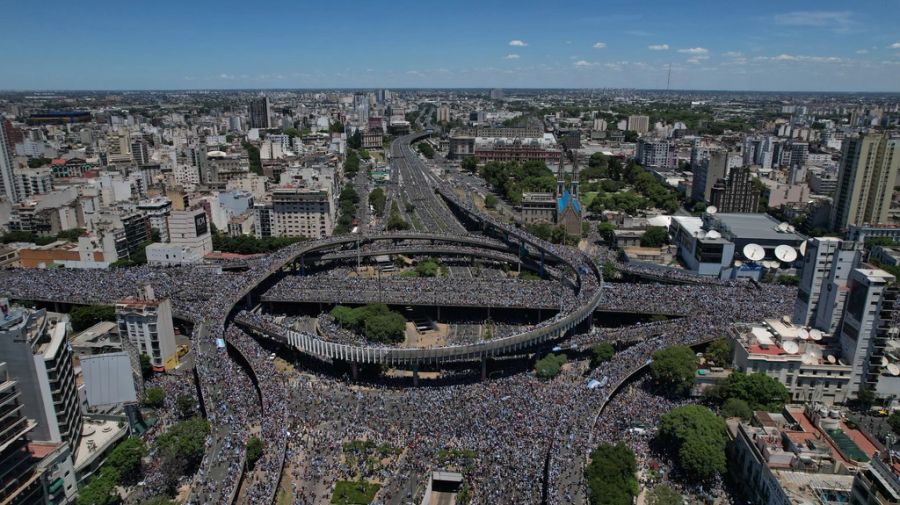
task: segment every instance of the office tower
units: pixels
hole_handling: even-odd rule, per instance
[[[628,130],[634,131],[640,134],[646,134],[649,130],[649,116],[641,115],[632,115],[628,116],[627,127]]]
[[[177,350],[172,319],[172,311],[170,299],[157,300],[150,285],[144,287],[137,297],[125,299],[116,304],[116,319],[120,337],[127,340],[133,344],[137,352],[148,356],[154,368],[160,370],[174,368],[173,360],[177,360]]]
[[[888,287],[895,280],[894,276],[882,270],[857,268],[851,271],[848,283],[849,292],[847,298],[839,334],[842,359],[852,367],[849,387],[854,397],[861,387],[871,382],[871,375],[877,373],[876,367],[880,367],[880,356],[876,356],[884,351],[883,332],[879,331],[882,310],[893,308],[897,288]],[[879,357],[879,364],[871,362],[874,357]]]
[[[887,223],[894,184],[900,165],[900,138],[890,138],[885,134],[865,134],[845,139],[842,146],[842,159],[838,177],[838,184],[835,192],[831,217],[831,227],[836,230],[842,230],[853,224],[857,225]]]
[[[261,128],[263,129],[270,128],[271,106],[268,97],[264,96],[256,100],[252,100],[249,105],[250,124],[250,128]]]
[[[711,189],[710,200],[712,205],[717,207],[719,212],[728,213],[754,213],[758,211],[761,192],[753,183],[755,173],[748,167],[732,167],[729,172],[728,178],[718,180]]]
[[[828,333],[834,333],[837,328],[843,308],[843,303],[846,296],[846,286],[850,272],[859,265],[861,257],[858,243],[831,237],[820,237],[809,239],[800,273],[800,281],[792,319],[793,323],[800,326],[813,326]]]
[[[10,139],[8,126],[8,122],[0,116],[0,197],[4,197],[11,202],[17,202],[18,200],[16,193],[13,172],[13,146]]]
[[[44,492],[38,469],[38,459],[33,457],[28,447],[28,437],[36,427],[36,422],[23,416],[23,399],[17,381],[9,374],[6,363],[0,362],[0,424],[3,428],[0,432],[0,504],[44,504]]]
[[[16,380],[22,393],[23,415],[38,422],[33,433],[33,439],[55,442],[69,442],[72,447],[77,447],[80,440],[83,421],[76,387],[72,352],[67,340],[67,316],[40,310],[32,310],[21,307],[8,307],[3,299],[0,303],[9,317],[0,321],[0,355],[6,363],[9,375]]]
[[[437,108],[437,122],[450,122],[450,106],[444,104]]]
[[[727,151],[720,149],[715,149],[709,151],[707,156],[700,161],[698,165],[693,167],[693,176],[691,196],[692,199],[699,202],[706,202],[710,201],[712,188],[718,180],[725,177],[728,158]]]
[[[134,138],[131,143],[131,151],[133,159],[138,165],[146,165],[150,163],[150,158],[149,149],[146,141],[141,138]]]
[[[213,250],[211,233],[206,212],[203,208],[198,207],[193,209],[171,211],[167,219],[169,242],[152,244],[146,248],[148,264],[168,266],[200,262],[208,254]],[[168,356],[164,354],[163,359]]]

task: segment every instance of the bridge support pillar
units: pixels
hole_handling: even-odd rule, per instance
[[[481,380],[483,381],[487,379],[487,373],[486,368],[487,358],[483,356],[481,359]]]
[[[358,365],[355,361],[350,363],[351,367],[351,376],[353,381],[357,381],[358,379]]]
[[[419,367],[418,363],[414,363],[413,366],[413,385],[417,387],[419,384]]]

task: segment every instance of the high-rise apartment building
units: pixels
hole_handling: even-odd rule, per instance
[[[33,457],[28,447],[28,438],[36,427],[36,422],[24,416],[24,400],[15,378],[10,375],[6,363],[0,362],[0,424],[3,428],[0,432],[0,503],[31,505],[43,504],[44,492],[38,468],[38,459]]]
[[[436,118],[437,116],[437,122],[450,122],[450,107],[445,104],[437,108]]]
[[[710,202],[712,189],[718,180],[725,177],[728,160],[728,155],[727,151],[720,149],[715,149],[709,151],[706,157],[701,159],[697,166],[693,166],[693,176],[691,196],[692,199],[699,202]]]
[[[268,97],[264,96],[251,101],[249,105],[250,128],[270,128],[271,109],[271,105]]]
[[[160,300],[156,298],[150,285],[145,287],[138,297],[122,300],[116,304],[116,317],[120,338],[126,339],[133,344],[137,352],[148,356],[155,369],[160,370],[173,368],[177,362],[177,350],[173,324],[171,303],[169,299]]]
[[[637,132],[639,134],[646,134],[649,130],[649,116],[643,115],[632,115],[628,116],[627,125],[627,129],[633,131]]]
[[[880,358],[879,354],[883,353],[884,345],[880,336],[881,311],[887,308],[885,302],[892,307],[896,296],[896,288],[889,287],[895,280],[894,276],[880,269],[871,269],[857,268],[851,272],[848,283],[848,293],[839,335],[842,359],[852,367],[851,379],[849,387],[854,397],[861,387],[868,385],[880,366]],[[872,361],[877,358],[877,362]]]
[[[287,187],[275,188],[272,194],[270,224],[272,236],[306,237],[315,238],[326,237],[332,234],[335,223],[335,209],[328,190]],[[257,228],[263,228],[265,223],[257,222]]]
[[[11,202],[18,202],[16,191],[13,172],[14,165],[13,160],[13,146],[9,137],[7,125],[7,121],[0,117],[0,196]]]
[[[842,230],[852,225],[887,223],[893,189],[900,165],[900,138],[890,138],[885,134],[870,134],[845,138],[842,147],[842,159],[838,177],[838,184],[834,196],[831,217],[831,227],[836,230]]]
[[[711,190],[710,203],[717,208],[719,212],[728,213],[753,213],[758,211],[761,192],[753,183],[755,173],[748,167],[732,167],[726,179],[721,179],[714,184]]]
[[[639,139],[636,149],[636,158],[638,163],[646,167],[665,169],[669,169],[674,168],[675,163],[674,148],[669,141],[662,139]]]
[[[32,310],[14,306],[5,309],[10,317],[0,320],[0,355],[6,363],[9,375],[16,380],[22,393],[23,415],[38,422],[32,434],[34,439],[55,442],[68,442],[74,447],[78,447],[83,421],[75,381],[72,351],[67,339],[67,316],[40,310]],[[1,301],[2,306],[6,307],[6,301]]]
[[[206,211],[201,207],[191,209],[171,211],[167,219],[168,236],[169,242],[152,244],[146,248],[147,260],[149,264],[158,265],[175,265],[200,262],[204,256],[213,251],[212,236]]]
[[[812,326],[828,333],[834,333],[839,324],[847,291],[846,286],[851,271],[859,266],[861,255],[858,243],[831,237],[811,238],[807,243],[806,251],[800,273],[800,280],[792,320],[794,324],[801,326]]]

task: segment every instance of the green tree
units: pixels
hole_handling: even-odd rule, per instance
[[[366,160],[367,161],[371,159],[371,155],[369,151],[366,149],[360,149],[359,151],[359,155],[362,160]]]
[[[690,478],[705,481],[726,469],[726,433],[725,422],[708,408],[700,405],[687,405],[670,410],[660,418],[658,435],[661,446],[671,448],[680,466]]]
[[[362,146],[362,135],[360,130],[356,128],[356,131],[348,138],[347,143],[348,147],[355,149],[360,149]]]
[[[763,373],[747,373],[735,371],[730,374],[723,387],[722,396],[724,400],[735,398],[745,401],[754,410],[779,411],[785,403],[790,398],[790,394],[786,387],[779,381]]]
[[[636,476],[638,469],[634,454],[624,443],[620,442],[614,445],[602,444],[591,452],[591,460],[584,472],[591,505],[631,505],[639,490]]]
[[[263,442],[258,436],[251,436],[248,440],[246,446],[246,459],[248,468],[253,469],[256,463],[263,454]]]
[[[139,357],[141,373],[143,378],[146,379],[150,378],[153,372],[153,367],[151,359],[147,354],[142,353]]]
[[[652,226],[647,228],[643,235],[641,236],[640,243],[642,247],[658,247],[668,243],[668,230],[664,227]]]
[[[639,136],[638,132],[631,130],[626,130],[624,133],[624,142],[628,142],[630,143],[637,142]]]
[[[49,164],[52,160],[48,158],[42,157],[33,157],[28,159],[27,164],[29,168],[39,168]]]
[[[652,377],[672,394],[683,395],[688,393],[693,383],[698,364],[698,360],[691,348],[683,345],[676,345],[656,352],[652,355],[653,360],[650,366]]]
[[[436,260],[432,258],[427,258],[418,262],[415,268],[415,271],[418,277],[435,277],[439,275],[441,268],[441,264]]]
[[[422,154],[424,156],[428,159],[433,159],[435,153],[433,147],[427,142],[420,142],[418,145],[418,149]]]
[[[143,402],[145,406],[152,408],[158,408],[164,405],[166,393],[161,387],[150,387],[145,390]]]
[[[210,429],[208,421],[198,416],[178,422],[157,438],[155,445],[160,455],[162,468],[166,471],[167,482],[171,487],[180,476],[190,474],[196,469],[203,457],[205,439]]]
[[[615,353],[615,350],[612,344],[608,342],[603,342],[592,347],[591,352],[592,350],[591,366],[595,367],[603,363],[611,360]]]
[[[360,166],[360,159],[356,151],[349,149],[345,159],[344,168],[345,176],[351,179],[356,176],[359,170]]]
[[[386,226],[387,230],[391,231],[398,230],[407,230],[411,226],[405,220],[400,212],[397,202],[396,200],[392,202],[390,214]]]
[[[259,148],[253,144],[247,141],[242,142],[242,147],[247,151],[249,162],[251,172],[258,175],[263,175],[262,167]]]
[[[723,404],[720,411],[722,416],[726,418],[738,417],[748,421],[752,416],[752,410],[747,402],[738,398],[728,398]]]
[[[492,209],[496,208],[497,205],[499,201],[497,197],[496,196],[492,194],[487,194],[484,200],[485,207]]]
[[[462,159],[460,165],[461,169],[465,170],[469,172],[474,173],[477,171],[477,167],[478,161],[474,156],[467,156]]]
[[[877,400],[877,396],[873,388],[862,386],[859,390],[857,396],[857,402],[856,402],[860,409],[867,411],[875,404]]]
[[[340,133],[344,132],[344,124],[339,121],[334,121],[330,123],[329,128],[329,132],[332,133]]]
[[[672,487],[666,484],[657,484],[648,492],[646,501],[647,505],[683,505],[684,503],[683,496]]]
[[[88,305],[86,306],[75,306],[69,313],[70,323],[74,331],[79,332],[88,328],[101,321],[115,321],[115,307],[106,305]]]
[[[888,417],[887,421],[890,426],[895,434],[900,435],[900,411],[895,411]]]
[[[733,350],[733,344],[730,339],[723,337],[715,340],[710,343],[703,354],[707,361],[707,364],[724,367],[730,367],[731,363],[731,358]]]
[[[115,470],[111,466],[104,465],[100,470],[98,474],[93,477],[87,485],[78,490],[77,505],[110,505],[118,502],[119,498],[115,493],[119,478]]]
[[[376,214],[380,215],[383,214],[386,204],[386,198],[383,188],[377,187],[371,191],[368,197],[369,202],[372,206]]]
[[[196,403],[193,397],[188,394],[181,394],[176,397],[176,407],[181,419],[186,419],[195,415],[195,409]]]
[[[142,458],[146,456],[147,450],[143,441],[139,437],[131,436],[117,445],[110,453],[104,463],[115,469],[122,482],[126,484],[134,484],[138,479],[141,474],[142,468]]]
[[[563,365],[567,362],[567,356],[564,354],[549,354],[535,363],[535,371],[538,376],[539,377],[547,379],[553,378],[559,374]]]

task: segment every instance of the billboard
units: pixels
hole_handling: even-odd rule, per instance
[[[205,212],[195,215],[194,220],[196,235],[198,237],[205,235],[208,231],[208,225],[207,216]]]
[[[122,403],[137,402],[137,397],[130,357],[126,352],[115,352],[95,355],[87,355],[80,358],[88,405],[92,407]]]

